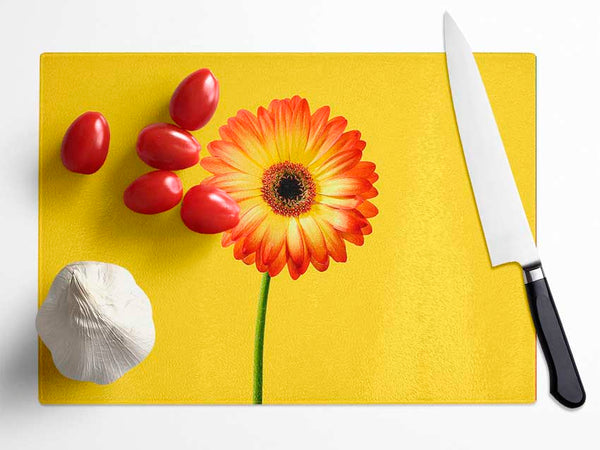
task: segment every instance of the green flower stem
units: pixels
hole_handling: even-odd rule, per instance
[[[264,337],[268,295],[271,277],[268,272],[265,272],[262,278],[258,301],[258,308],[256,322],[255,339],[254,362],[253,404],[262,404],[263,376],[263,357]]]

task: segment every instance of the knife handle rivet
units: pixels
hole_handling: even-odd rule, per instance
[[[525,267],[523,269],[523,275],[525,284],[533,283],[534,282],[545,278],[543,270],[541,265],[537,265],[539,266]]]

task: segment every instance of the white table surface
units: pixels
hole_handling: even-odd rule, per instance
[[[246,449],[369,448],[495,449],[518,448],[600,448],[600,337],[600,294],[592,289],[599,278],[598,269],[600,210],[600,113],[600,8],[596,1],[398,1],[356,0],[314,1],[185,1],[169,0],[36,1],[0,0],[0,214],[0,287],[0,449],[242,448]],[[34,323],[37,289],[37,181],[39,53],[57,51],[443,51],[442,13],[451,12],[477,51],[536,52],[538,59],[538,240],[544,265],[587,390],[588,403],[576,412],[563,409],[548,396],[547,370],[542,357],[538,361],[538,403],[522,406],[218,407],[176,406],[80,407],[41,407],[37,399],[37,353]]]

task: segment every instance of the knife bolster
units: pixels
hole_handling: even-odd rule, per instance
[[[545,278],[545,276],[541,264],[533,266],[523,267],[523,271],[524,283],[529,284],[534,282]]]

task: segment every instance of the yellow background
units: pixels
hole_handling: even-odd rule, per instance
[[[221,249],[219,236],[198,235],[186,229],[179,218],[179,208],[154,216],[135,215],[122,204],[122,193],[132,180],[150,170],[134,153],[137,134],[146,124],[169,120],[168,101],[179,81],[197,68],[209,67],[220,81],[221,100],[213,120],[195,134],[203,147],[218,136],[217,129],[241,107],[253,111],[272,100],[298,94],[308,99],[312,110],[329,104],[333,114],[346,116],[350,128],[360,130],[367,145],[363,158],[377,163],[379,196],[374,201],[381,213],[372,220],[374,231],[361,248],[349,244],[348,263],[334,264],[323,274],[311,269],[295,283],[285,271],[271,281],[265,341],[264,403],[362,403],[531,402],[535,400],[535,339],[519,268],[515,263],[491,269],[469,182],[453,113],[443,54],[46,54],[41,56],[39,298],[41,304],[55,275],[66,264],[83,259],[117,263],[130,270],[152,301],[157,343],[148,358],[111,386],[71,381],[57,373],[48,350],[40,344],[39,395],[42,403],[250,403],[254,330],[260,275],[256,269],[233,259],[232,248]],[[477,58],[531,226],[535,229],[535,56],[527,54],[479,54]],[[110,154],[103,168],[91,177],[68,172],[60,162],[60,141],[71,121],[86,110],[102,111],[111,126]],[[187,190],[208,174],[198,166],[179,173]]]

